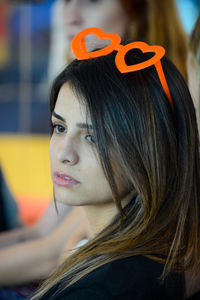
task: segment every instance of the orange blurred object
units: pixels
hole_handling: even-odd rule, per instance
[[[24,223],[29,225],[33,223],[42,215],[52,198],[52,184],[50,174],[49,155],[48,151],[49,145],[49,136],[45,135],[0,135],[0,163],[4,174],[10,189],[19,206],[20,216]]]

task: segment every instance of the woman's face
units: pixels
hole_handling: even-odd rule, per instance
[[[52,123],[54,127],[54,131],[50,143],[50,153],[51,173],[54,186],[54,192],[56,200],[63,202],[70,205],[83,205],[107,203],[112,201],[112,193],[101,166],[97,155],[92,127],[88,131],[86,128],[86,114],[85,107],[81,105],[76,97],[67,84],[64,84],[59,93],[52,118]],[[120,178],[117,183],[119,187],[120,194],[126,194],[126,189],[121,185],[120,187]]]
[[[113,32],[123,37],[126,34],[130,24],[129,23],[128,17],[122,5],[120,0],[63,0],[63,15],[65,27],[66,35],[69,44],[74,36],[80,31],[86,28],[91,27],[98,27],[107,32]]]

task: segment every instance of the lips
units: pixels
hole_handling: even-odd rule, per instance
[[[80,182],[76,180],[72,177],[67,174],[66,174],[59,172],[55,172],[54,175],[53,179],[54,183],[60,186],[72,187],[77,185],[81,183]]]

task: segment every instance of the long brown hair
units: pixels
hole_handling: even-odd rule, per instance
[[[198,136],[195,112],[190,94],[183,78],[176,68],[166,57],[161,60],[174,103],[173,109],[160,83],[154,66],[144,70],[125,74],[121,74],[115,66],[115,51],[109,55],[88,60],[80,61],[74,60],[56,79],[51,90],[50,108],[53,113],[59,92],[63,84],[68,83],[72,90],[85,105],[92,122],[97,149],[102,166],[113,193],[113,199],[118,209],[118,213],[106,228],[68,258],[58,270],[47,280],[33,299],[38,299],[59,282],[64,289],[95,269],[109,262],[122,258],[139,255],[144,255],[164,264],[163,279],[172,270],[182,271],[189,267],[199,263],[200,205],[200,169]],[[123,209],[118,193],[111,161],[114,156],[129,186],[135,193],[130,202]],[[143,54],[139,51],[133,50],[126,55],[127,64],[133,65],[150,58],[150,54]],[[184,262],[184,257],[188,255],[188,260]]]
[[[166,54],[172,61],[177,67],[184,77],[186,79],[186,64],[188,47],[188,43],[186,34],[180,20],[177,8],[174,0],[121,0],[122,3],[127,13],[132,24],[129,38],[137,40],[143,40],[151,44],[158,44],[163,46],[166,50]]]

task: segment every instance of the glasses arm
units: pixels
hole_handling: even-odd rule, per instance
[[[154,64],[156,68],[161,84],[163,88],[163,89],[168,97],[171,104],[174,109],[174,106],[171,94],[166,80],[163,70],[162,65],[160,60],[158,61]]]

